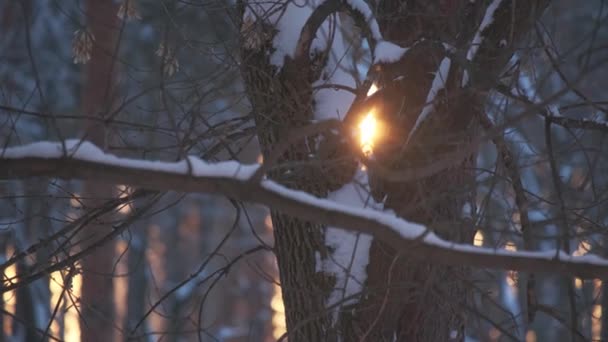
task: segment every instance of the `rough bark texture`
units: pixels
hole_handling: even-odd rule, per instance
[[[385,206],[406,219],[426,224],[446,239],[462,242],[472,242],[474,232],[470,220],[462,215],[463,206],[468,203],[473,211],[475,200],[473,167],[476,153],[470,144],[478,134],[477,115],[482,111],[486,93],[495,83],[501,71],[511,57],[517,43],[542,12],[548,1],[502,1],[495,14],[493,23],[482,32],[484,39],[472,61],[467,61],[466,53],[489,4],[480,1],[379,1],[376,13],[384,39],[411,48],[401,60],[391,64],[376,66],[376,79],[383,88],[373,99],[382,104],[382,119],[390,122],[392,139],[374,151],[376,161],[384,167],[397,171],[426,164],[444,154],[468,147],[471,153],[450,168],[415,182],[387,182],[370,170],[372,193],[377,200],[385,199]],[[467,269],[434,265],[408,260],[386,245],[375,241],[371,246],[365,295],[359,305],[341,315],[340,331],[330,325],[323,304],[333,280],[315,272],[315,253],[326,256],[321,227],[274,212],[275,245],[281,278],[290,341],[330,340],[339,334],[343,340],[396,341],[434,341],[463,340],[466,320],[462,304],[466,299]],[[258,18],[253,30],[264,44],[242,48],[243,70],[263,152],[267,157],[285,132],[306,124],[312,115],[311,82],[316,77],[305,59],[287,60],[279,72],[270,65],[267,57],[272,49],[272,28]],[[300,165],[315,154],[304,141],[292,146],[279,161],[283,164],[297,162],[300,166],[273,170],[269,176],[289,186],[323,196],[339,181],[335,173],[320,173]],[[433,112],[408,140],[409,134],[426,101],[428,92],[440,62],[446,55],[450,57],[452,65],[443,91],[437,95]],[[461,81],[466,68],[471,81],[469,86],[462,88]],[[447,49],[445,43],[455,49]]]
[[[285,308],[301,308],[297,310],[286,309],[286,317],[288,329],[293,329],[289,336],[290,341],[308,341],[326,339],[329,325],[328,317],[323,314],[324,301],[332,285],[329,279],[320,279],[315,268],[315,252],[324,252],[322,227],[318,225],[272,211],[275,240],[275,252],[277,256]],[[299,68],[293,60],[287,61],[281,72],[277,73],[274,67],[269,64],[266,52],[267,47],[256,50],[244,49],[243,54],[245,67],[243,71],[258,130],[258,137],[265,159],[269,158],[273,150],[286,135],[290,131],[307,124],[312,117],[312,105],[310,76],[306,64]],[[284,168],[271,170],[271,177],[285,185],[323,196],[327,190],[317,183],[311,171],[304,168]],[[306,161],[309,154],[304,143],[299,142],[287,151],[279,160],[280,164]],[[259,26],[260,31],[269,29]]]

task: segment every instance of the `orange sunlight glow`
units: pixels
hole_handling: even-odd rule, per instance
[[[482,231],[478,230],[475,235],[474,238],[474,246],[480,247],[483,246],[484,240],[484,236]]]
[[[272,317],[272,334],[274,339],[277,340],[286,332],[285,311],[282,296],[281,288],[276,282],[273,286],[273,293],[270,304],[271,308],[273,312]]]
[[[81,341],[81,334],[79,322],[79,313],[80,307],[76,308],[75,305],[78,305],[81,297],[82,281],[82,276],[79,272],[73,275],[71,282],[71,289],[68,290],[69,294],[67,294],[66,302],[67,308],[65,316],[64,329],[64,339],[66,342],[77,341]],[[79,267],[77,263],[75,267]]]
[[[2,294],[2,298],[4,305],[4,310],[13,316],[16,312],[16,290],[7,291]],[[14,263],[5,269],[3,276],[3,283],[7,285],[13,282],[17,281],[16,276],[16,263]],[[13,327],[13,321],[11,315],[4,315],[3,322],[3,336],[11,336],[13,333],[12,329]],[[6,249],[6,259],[9,259],[14,253],[14,249],[9,245]]]
[[[369,156],[373,153],[374,143],[377,137],[378,133],[378,123],[373,110],[369,111],[358,126],[359,132],[360,146],[362,151],[365,156]]]
[[[129,275],[128,264],[128,254],[126,254],[128,247],[128,243],[124,240],[118,240],[115,245],[115,257],[118,259],[115,265],[117,274],[122,275],[113,277],[115,313],[115,322],[119,329],[115,329],[114,336],[114,340],[117,341],[124,339],[123,335],[125,330],[124,324],[127,313],[128,293],[128,277],[123,275]]]
[[[536,342],[537,340],[537,334],[532,330],[528,330],[526,333],[525,337],[525,341],[528,342]]]
[[[510,270],[507,273],[506,281],[509,286],[512,290],[512,291],[517,292],[517,277],[518,275],[516,271]],[[507,241],[505,245],[505,250],[513,252],[517,251],[517,247],[515,243],[511,241]]]
[[[116,189],[117,193],[118,194],[120,198],[124,198],[128,196],[132,192],[131,188],[125,185],[118,185]],[[133,207],[132,208],[132,203],[126,203],[124,204],[118,208],[118,211],[122,214],[128,214],[132,211]]]
[[[58,270],[59,271],[52,272],[49,277],[49,289],[51,294],[50,301],[50,308],[54,308],[59,301],[63,292],[63,280],[62,271]],[[62,319],[65,305],[65,301],[63,301],[58,312],[56,317],[53,320],[51,327],[51,335],[62,339],[61,332],[61,325],[60,320]]]
[[[586,254],[590,251],[591,247],[590,243],[588,241],[584,240],[579,243],[577,250],[573,252],[573,256],[582,256]],[[583,285],[583,280],[580,278],[575,278],[575,285],[576,289],[582,289]]]
[[[602,319],[602,305],[597,303],[592,306],[591,311],[591,335],[593,341],[601,341]],[[602,285],[602,280],[598,279],[593,279],[593,298],[599,298],[601,293]]]
[[[74,306],[79,304],[82,284],[82,275],[76,271],[73,275],[68,269],[63,269],[51,273],[49,277],[49,289],[51,293],[50,303],[50,307],[54,308],[61,299],[61,302],[57,315],[52,322],[50,330],[51,335],[67,342],[75,342],[80,341],[79,308]],[[79,268],[78,262],[74,267]],[[64,291],[65,286],[69,287]],[[65,281],[69,282],[66,285]]]

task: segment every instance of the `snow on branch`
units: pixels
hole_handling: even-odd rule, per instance
[[[250,180],[259,165],[243,165],[235,161],[208,163],[195,157],[176,162],[151,161],[121,158],[103,152],[91,143],[74,140],[69,140],[63,143],[41,142],[23,146],[7,148],[0,152],[0,179],[22,179],[38,176],[104,181],[151,189],[221,194],[234,199],[262,204],[295,217],[370,235],[417,259],[448,265],[465,265],[477,267],[566,274],[586,278],[608,278],[608,260],[593,255],[573,256],[557,251],[538,252],[497,250],[454,243],[441,239],[425,227],[399,218],[392,214],[371,209],[356,208],[326,199],[321,199],[303,192],[289,189],[269,180],[255,181]]]
[[[479,27],[475,34],[468,51],[466,57],[468,61],[473,61],[480,47],[483,42],[484,38],[483,34],[487,27],[493,23],[495,13],[503,0],[493,0],[486,10],[485,14]],[[463,75],[461,87],[468,85],[469,80],[469,76],[467,71],[465,70]]]
[[[362,15],[368,26],[371,34],[372,38],[377,41],[382,41],[382,35],[380,31],[379,25],[369,5],[363,0],[346,0],[347,4],[354,10],[358,12]]]
[[[421,112],[418,116],[413,128],[409,133],[407,141],[409,141],[415,132],[418,128],[428,117],[433,110],[434,110],[436,98],[438,93],[445,88],[445,84],[448,78],[451,66],[451,59],[448,57],[444,57],[440,64],[433,80],[426,99],[425,104]]]
[[[379,41],[375,49],[374,54],[374,64],[385,63],[393,63],[399,61],[408,50],[408,48],[404,48],[393,43],[386,41]]]
[[[300,2],[298,1],[276,1],[270,2],[255,0],[247,1],[247,7],[243,15],[243,23],[253,22],[260,20],[274,26],[276,33],[273,38],[273,44],[274,50],[270,56],[270,63],[278,68],[282,68],[286,57],[294,58],[300,41],[302,30],[307,31],[306,24],[316,11],[318,14],[314,17],[327,17],[334,9],[330,7],[337,7],[337,1],[331,0],[326,1],[314,0]],[[312,41],[316,29],[306,39]]]
[[[549,115],[545,113],[541,112],[546,118],[550,120],[554,123],[567,128],[585,129],[590,130],[595,130],[604,132],[608,132],[608,122],[601,122],[591,119],[583,118],[579,119],[560,116],[554,115]]]
[[[329,24],[326,20],[331,14],[337,13],[345,4],[351,15],[359,14],[365,22],[359,25],[369,31],[370,38],[373,42],[382,40],[382,35],[377,21],[369,5],[363,0],[348,0],[344,3],[340,0],[310,0],[301,2],[297,1],[290,1],[267,2],[255,0],[247,1],[247,7],[243,14],[244,32],[253,27],[256,20],[261,20],[273,26],[276,30],[273,40],[274,51],[270,57],[270,63],[281,69],[286,57],[295,58],[308,56],[311,44],[314,39],[324,39],[317,37],[317,31],[322,27],[329,31]],[[251,40],[256,41],[252,35],[245,43]],[[259,43],[251,44],[256,47]]]

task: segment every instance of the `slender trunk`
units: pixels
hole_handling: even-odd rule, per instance
[[[41,337],[37,329],[44,330],[49,318],[49,309],[50,293],[48,285],[49,283],[49,277],[45,276],[40,279],[27,286],[20,287],[17,291],[16,299],[17,307],[17,311],[16,316],[28,323],[24,325],[22,322],[14,322],[19,326],[19,330],[23,331],[26,340],[37,339]],[[47,192],[47,181],[43,179],[26,186],[25,191],[28,199],[25,203],[24,216],[26,220],[23,232],[19,232],[20,238],[18,239],[22,242],[37,241],[44,237],[45,228],[49,223],[42,218],[48,217],[48,213],[41,199],[35,199],[36,195]],[[17,274],[28,274],[32,271],[32,267],[25,262],[19,262],[17,265]],[[42,249],[36,253],[36,262],[33,264],[44,264],[48,257],[48,251]]]
[[[161,287],[161,293],[163,293],[171,288],[182,280],[183,268],[189,266],[181,259],[182,255],[180,245],[180,230],[182,222],[182,218],[179,211],[176,207],[171,213],[174,218],[171,229],[165,229],[163,232],[166,251],[166,256],[165,271],[168,278]],[[165,330],[171,333],[166,335],[162,338],[170,342],[177,341],[180,336],[174,332],[178,331],[180,324],[179,314],[181,310],[178,296],[175,293],[164,300],[166,323]]]
[[[324,312],[325,300],[329,295],[333,284],[330,279],[316,272],[316,255],[328,255],[324,243],[322,226],[273,211],[271,213],[274,228],[275,245],[283,299],[286,310],[286,321],[290,341],[312,341],[319,340],[330,341],[332,332],[329,316]],[[308,75],[310,69],[299,66],[294,62],[284,66],[281,77],[273,77],[274,71],[268,60],[265,50],[252,51],[245,49],[244,54],[248,67],[243,70],[251,100],[254,108],[259,140],[265,160],[270,159],[274,147],[291,131],[306,124],[312,117],[310,82]],[[305,168],[288,168],[271,172],[271,178],[288,186],[323,196],[328,192],[318,181],[323,180]],[[299,143],[295,145],[280,158],[279,162],[305,162],[308,155],[305,144]]]
[[[600,318],[601,324],[601,341],[608,341],[608,282],[604,279],[602,281],[601,292],[600,297],[601,295],[601,302],[599,303],[601,306],[601,312],[602,314]],[[603,250],[604,257],[608,257],[608,249]],[[605,236],[604,241],[608,240]],[[593,310],[592,313],[593,315]]]
[[[147,229],[144,229],[148,222],[144,222],[139,228],[133,231],[133,243],[129,246],[128,259],[128,269],[130,276],[128,277],[127,306],[127,310],[125,326],[127,332],[131,332],[135,326],[143,316],[145,312],[146,296],[147,286],[148,280],[146,276],[147,260],[146,262],[147,236]],[[137,336],[144,333],[144,324],[139,330],[131,334]],[[125,334],[125,342],[128,338],[129,334]]]
[[[115,59],[113,55],[116,44],[116,36],[118,28],[117,15],[118,8],[114,2],[88,0],[86,4],[87,27],[94,38],[91,60],[85,65],[85,78],[82,96],[83,114],[102,116],[107,115],[112,108],[115,85]],[[113,337],[114,308],[113,303],[113,284],[112,277],[114,248],[112,244],[108,244],[97,249],[82,260],[83,275],[81,309],[81,335],[83,341],[110,341]],[[84,195],[86,199],[84,203],[86,208],[93,208],[101,204],[104,199],[112,198],[113,192],[111,187],[95,182],[85,183]],[[105,127],[101,124],[91,121],[86,123],[85,132],[86,138],[104,150],[106,146],[107,133]],[[82,236],[84,238],[100,238],[111,230],[111,226],[107,223],[108,217],[104,217],[89,226]]]

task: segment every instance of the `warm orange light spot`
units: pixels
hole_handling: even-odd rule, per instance
[[[117,190],[118,195],[120,198],[124,198],[128,196],[132,193],[132,188],[129,187],[125,185],[118,185],[116,190]],[[131,212],[133,208],[131,203],[125,203],[118,208],[118,211],[122,214],[127,214]]]
[[[268,230],[272,230],[273,226],[272,222],[272,218],[270,214],[267,214],[264,220],[264,224],[265,226]]]
[[[508,241],[505,245],[505,249],[508,251],[514,252],[517,251],[517,247],[515,243],[511,241]]]
[[[54,309],[58,304],[61,299],[63,292],[63,278],[62,271],[58,270],[59,271],[52,272],[49,277],[49,289],[51,294],[50,303],[50,308]],[[63,313],[65,310],[65,301],[60,304],[60,310],[57,315],[54,319],[51,325],[51,335],[61,338],[60,334],[61,332],[60,320],[62,319]]]
[[[478,230],[475,235],[474,238],[474,245],[478,247],[479,247],[483,246],[484,240],[484,236],[482,232]]]
[[[80,195],[76,193],[74,193],[70,199],[70,205],[74,208],[81,208],[82,206]]]
[[[573,252],[573,256],[582,256],[588,253],[591,249],[591,245],[588,241],[584,240],[580,242],[578,247],[576,251]]]
[[[536,342],[537,340],[537,336],[535,332],[536,331],[530,330],[529,329],[526,333],[525,340],[527,342]]]
[[[501,332],[496,328],[491,328],[489,331],[489,335],[490,341],[498,341],[501,335]]]
[[[79,304],[79,300],[81,295],[82,283],[82,274],[76,272],[71,279],[71,287],[69,296],[66,302],[67,310],[65,314],[64,329],[64,341],[81,341],[80,316],[81,308],[74,306]]]
[[[51,294],[50,303],[50,308],[53,309],[59,304],[59,308],[57,314],[51,324],[50,330],[52,335],[63,341],[81,341],[80,320],[80,300],[82,284],[82,274],[75,270],[63,269],[51,273],[49,276],[49,289]],[[80,268],[77,262],[73,267]]]
[[[285,311],[283,303],[281,288],[278,284],[273,284],[273,293],[270,304],[271,308],[273,312],[272,317],[272,335],[275,340],[280,338],[286,332]]]
[[[129,277],[125,276],[117,276],[113,278],[114,295],[113,293],[115,308],[115,326],[118,328],[114,330],[114,340],[117,341],[124,339],[125,328],[123,324],[127,314],[128,292],[128,283]],[[127,275],[129,274],[128,263],[129,254],[127,254],[128,244],[125,240],[118,240],[115,245],[115,257],[118,259],[115,265],[116,274]]]
[[[591,309],[591,334],[592,340],[597,341],[601,340],[602,322],[602,314],[603,316],[602,307],[600,304],[594,304]],[[598,298],[601,291],[602,285],[602,281],[598,279],[594,279],[593,282],[594,289],[593,290],[594,294],[594,298]]]
[[[515,271],[511,270],[507,272],[507,274],[506,281],[510,288],[515,292],[517,291],[517,283],[518,273]],[[505,245],[505,250],[513,252],[517,251],[517,247],[515,243],[511,241],[507,241]]]
[[[3,309],[9,314],[3,316],[3,336],[9,336],[13,335],[13,322],[12,317],[16,312],[16,290],[2,292],[2,298],[4,305]],[[9,285],[17,281],[16,274],[17,269],[16,266],[16,262],[7,267],[4,271],[3,277],[2,281],[3,285]],[[14,249],[9,245],[6,249],[6,259],[10,259],[14,253]]]
[[[369,111],[358,125],[359,132],[360,146],[364,155],[368,156],[373,153],[374,143],[377,138],[378,134],[378,123],[373,110]]]

